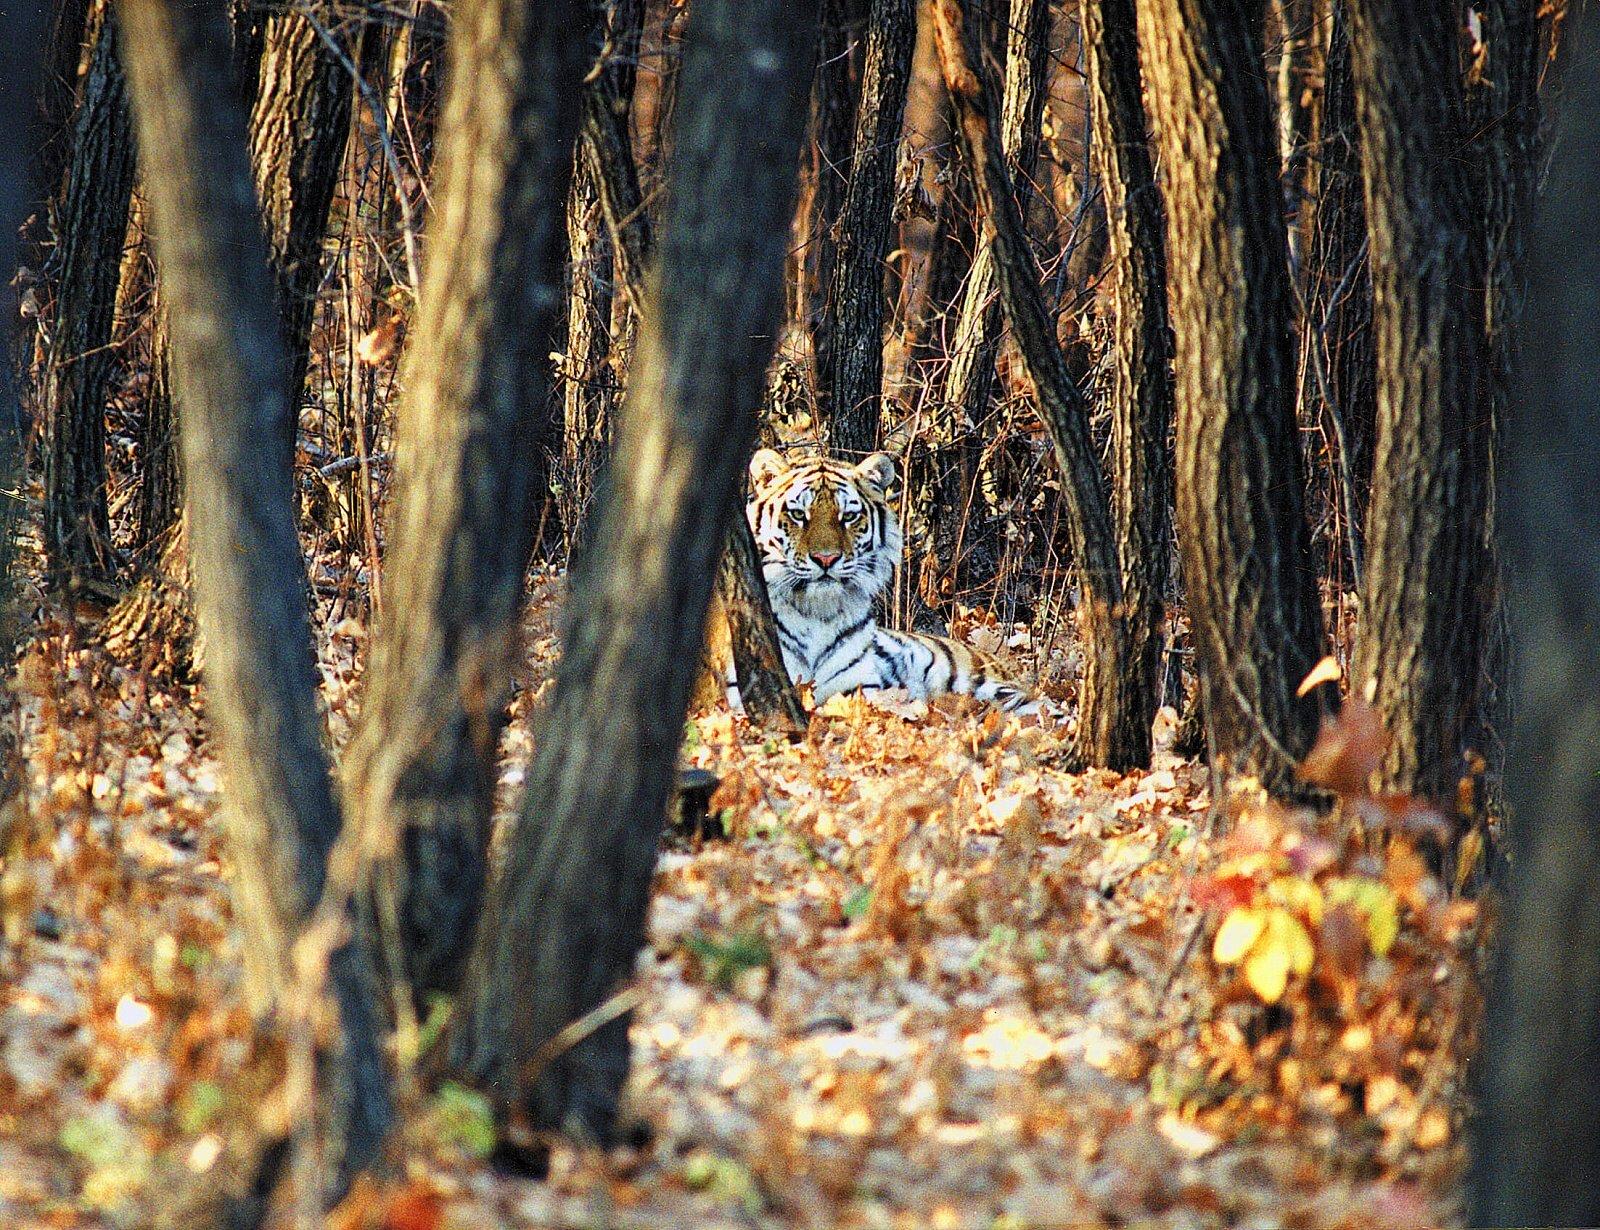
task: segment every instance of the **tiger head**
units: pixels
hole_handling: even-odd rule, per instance
[[[753,456],[750,468],[753,495],[747,510],[755,539],[761,553],[766,584],[773,602],[786,604],[807,615],[824,616],[851,611],[864,613],[889,580],[902,552],[902,532],[888,496],[897,474],[894,460],[884,453],[873,454],[857,465],[811,456],[790,463],[774,450],[762,449]]]

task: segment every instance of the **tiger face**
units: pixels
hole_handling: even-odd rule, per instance
[[[764,576],[772,602],[787,604],[813,617],[864,611],[888,583],[902,550],[902,532],[887,496],[896,475],[894,461],[885,454],[874,454],[857,465],[810,456],[790,464],[774,450],[762,449],[753,457],[750,469],[754,493],[747,510],[755,538],[762,555]]]

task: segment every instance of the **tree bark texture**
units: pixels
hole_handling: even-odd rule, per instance
[[[1541,222],[1529,247],[1532,281],[1524,349],[1538,360],[1525,366],[1505,427],[1504,542],[1517,580],[1510,597],[1521,666],[1507,787],[1513,857],[1480,1060],[1479,1112],[1473,1122],[1473,1164],[1468,1183],[1468,1222],[1476,1226],[1600,1224],[1600,1073],[1592,1059],[1600,1047],[1600,875],[1600,702],[1596,629],[1600,627],[1600,490],[1593,479],[1600,462],[1600,258],[1591,237],[1594,201],[1600,193],[1600,31],[1590,13],[1566,36],[1577,40]]]
[[[608,447],[617,390],[610,361],[610,329],[613,313],[613,253],[602,212],[592,162],[585,159],[575,170],[567,213],[567,262],[566,333],[560,374],[563,406],[562,493],[560,500],[567,543],[572,544],[581,534]]]
[[[861,457],[877,448],[882,395],[885,262],[892,230],[896,177],[915,37],[915,4],[910,0],[872,0],[867,27],[861,91],[857,109],[849,176],[840,217],[826,305],[816,341],[819,378],[819,409],[828,428],[831,451],[839,457]]]
[[[1467,165],[1455,155],[1464,139],[1461,81],[1456,72],[1456,9],[1444,1],[1401,7],[1365,0],[1350,0],[1352,62],[1361,139],[1374,299],[1374,347],[1377,363],[1377,433],[1360,626],[1353,668],[1354,687],[1367,690],[1389,733],[1389,746],[1379,772],[1386,788],[1413,793],[1453,808],[1475,707],[1485,614],[1483,524],[1487,506],[1491,389],[1484,362],[1482,251],[1474,239]]]
[[[301,559],[293,519],[290,449],[281,427],[290,398],[247,157],[244,115],[217,85],[228,73],[228,34],[223,10],[154,0],[124,0],[118,7],[142,150],[161,152],[145,164],[153,240],[167,297],[175,381],[180,402],[199,615],[207,644],[207,699],[227,777],[230,851],[238,868],[236,896],[259,1005],[282,994],[295,975],[289,948],[316,908],[339,910],[338,893],[354,891],[354,883],[332,885],[333,899],[323,901],[340,822],[321,736]],[[329,1076],[332,1126],[344,1178],[374,1158],[390,1120],[390,1103],[362,950],[348,942],[333,951],[329,970],[342,1028]]]
[[[117,572],[108,511],[105,448],[105,407],[116,358],[112,347],[115,306],[134,175],[133,133],[128,109],[117,21],[105,19],[85,78],[73,132],[73,147],[60,213],[59,253],[54,268],[56,296],[44,393],[45,547],[53,581],[63,585],[111,583]]]
[[[784,665],[777,627],[763,576],[759,551],[743,509],[737,507],[730,519],[726,545],[718,577],[718,597],[729,624],[729,636],[741,703],[751,721],[761,728],[791,735],[803,734],[809,719]]]
[[[1332,497],[1342,516],[1353,578],[1359,587],[1365,563],[1364,539],[1376,411],[1375,366],[1372,329],[1372,289],[1360,155],[1350,57],[1348,20],[1344,0],[1330,0],[1328,44],[1325,54],[1315,209],[1306,264],[1304,319],[1302,325],[1302,398],[1311,419],[1324,422],[1332,447]]]
[[[644,16],[644,0],[620,0],[610,12],[599,71],[585,92],[582,135],[585,170],[592,178],[605,217],[623,289],[631,299],[642,293],[647,255],[651,247],[650,218],[643,206],[638,168],[634,157],[629,118],[637,76],[634,64],[639,52]]]
[[[827,293],[832,281],[839,235],[840,217],[848,185],[861,53],[861,27],[866,7],[865,0],[823,0],[819,22],[817,60],[813,85],[810,146],[813,156],[813,183],[805,220],[806,259],[803,264],[806,297],[794,317],[815,332],[824,326]]]
[[[562,235],[581,97],[579,82],[591,51],[589,6],[580,0],[533,4],[523,0],[468,0],[455,14],[426,272],[412,346],[406,357],[396,434],[396,488],[390,519],[387,588],[360,726],[347,758],[347,795],[369,841],[393,852],[377,867],[378,916],[407,955],[406,972],[417,991],[456,987],[484,886],[496,752],[516,649],[524,579],[532,547],[540,452],[550,446],[548,346],[559,305]]]
[[[177,522],[182,506],[180,451],[171,391],[169,330],[160,285],[153,287],[150,344],[151,371],[140,438],[141,478],[137,507],[137,546],[147,552]]]
[[[503,1114],[514,1112],[531,1127],[609,1140],[627,1064],[627,1013],[609,998],[630,975],[641,942],[650,882],[716,568],[756,428],[755,415],[783,304],[782,271],[793,215],[797,163],[812,59],[815,8],[788,0],[698,0],[690,24],[675,123],[673,174],[658,269],[621,425],[612,482],[603,497],[592,545],[581,559],[569,602],[570,622],[551,708],[542,726],[524,808],[508,838],[507,861],[477,933],[465,1010],[452,1043],[455,1062],[491,1089]]]
[[[34,66],[29,73],[38,75],[36,147],[30,155],[36,204],[56,196],[70,159],[72,147],[72,123],[78,92],[84,45],[90,29],[91,0],[64,0],[50,5],[50,28],[42,71]],[[30,113],[20,108],[7,113],[16,117]],[[18,133],[29,131],[26,125],[17,125]]]
[[[1486,757],[1490,789],[1503,773],[1504,731],[1510,717],[1507,678],[1510,656],[1504,574],[1497,534],[1496,470],[1519,356],[1520,325],[1526,294],[1526,233],[1534,206],[1540,169],[1542,124],[1538,88],[1541,63],[1541,43],[1537,8],[1517,0],[1490,0],[1481,7],[1481,61],[1470,64],[1468,76],[1468,125],[1476,140],[1477,199],[1474,213],[1483,219],[1484,319],[1487,367],[1491,383],[1488,506],[1483,525],[1485,637],[1473,736]]]
[[[1178,538],[1213,762],[1225,772],[1253,774],[1275,793],[1294,790],[1293,768],[1317,730],[1321,697],[1296,698],[1297,685],[1321,655],[1322,631],[1302,500],[1302,465],[1294,415],[1290,284],[1271,96],[1261,70],[1262,4],[1219,6],[1197,0],[1137,0],[1138,34],[1162,169],[1176,381],[1176,506]]]
[[[1122,588],[1109,502],[1089,431],[1087,404],[1070,374],[1044,302],[1038,274],[1002,152],[992,133],[991,118],[998,112],[992,86],[982,68],[981,49],[971,17],[972,7],[955,0],[937,0],[934,10],[941,65],[956,110],[968,164],[972,168],[980,210],[991,229],[999,291],[1008,322],[1051,434],[1062,473],[1068,535],[1080,581],[1079,624],[1086,669],[1080,692],[1077,754],[1090,764],[1122,770],[1148,763],[1151,733],[1148,715],[1141,717],[1132,704]]]
[[[1115,280],[1111,425],[1112,506],[1126,630],[1130,720],[1137,720],[1147,739],[1160,696],[1164,611],[1171,546],[1171,468],[1167,442],[1174,418],[1171,335],[1168,323],[1164,221],[1146,131],[1133,0],[1083,0],[1081,14],[1093,129],[1091,156],[1104,199],[1111,273]]]
[[[309,337],[315,313],[329,209],[342,170],[348,137],[353,76],[351,66],[325,42],[324,33],[337,39],[338,13],[331,0],[311,0],[302,11],[270,12],[263,20],[249,129],[252,164],[273,274],[293,400],[288,430],[294,433],[309,363]]]
[[[1005,72],[1001,104],[1000,141],[1019,200],[1019,211],[1025,218],[1038,149],[1049,62],[1049,4],[1044,0],[1012,0],[1006,34]],[[1001,337],[1001,310],[996,294],[995,256],[990,245],[984,244],[974,253],[957,320],[944,396],[952,434],[973,430],[984,419],[994,387],[994,364]],[[961,515],[955,509],[945,515]]]

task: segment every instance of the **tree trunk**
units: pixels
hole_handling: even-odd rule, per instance
[[[801,311],[795,312],[795,318],[816,333],[825,326],[826,298],[835,267],[841,213],[848,184],[861,45],[860,30],[866,7],[864,0],[823,0],[818,35],[819,43],[813,88],[810,149],[814,158],[812,190],[805,220],[806,258],[801,267],[807,284],[800,292]]]
[[[857,110],[849,176],[839,224],[826,306],[816,341],[819,409],[827,426],[831,451],[838,456],[863,456],[877,448],[883,371],[884,275],[893,218],[896,176],[915,36],[915,6],[911,0],[871,0],[861,91]]]
[[[1384,784],[1453,809],[1474,711],[1484,621],[1483,524],[1487,503],[1490,382],[1485,372],[1481,248],[1474,242],[1466,164],[1455,155],[1464,140],[1461,82],[1456,72],[1456,9],[1442,0],[1405,8],[1367,0],[1350,0],[1352,62],[1362,149],[1374,299],[1374,345],[1377,362],[1377,435],[1360,624],[1352,684],[1368,692],[1389,733],[1389,746],[1379,771]]]
[[[1295,697],[1298,684],[1321,655],[1322,629],[1303,510],[1300,448],[1294,419],[1290,281],[1271,99],[1262,71],[1262,3],[1221,7],[1198,0],[1137,0],[1138,36],[1161,158],[1168,252],[1183,255],[1169,268],[1169,298],[1175,341],[1177,530],[1213,763],[1224,772],[1253,774],[1275,793],[1295,790],[1293,769],[1317,730],[1321,696]]]
[[[1050,5],[1044,0],[1012,0],[1006,39],[1005,77],[1002,93],[1000,140],[1019,199],[1019,211],[1025,219],[1040,138],[1040,127],[1047,83]],[[949,416],[951,436],[972,430],[985,419],[994,385],[994,365],[1001,335],[1001,310],[996,294],[995,256],[990,245],[980,245],[973,257],[957,319],[945,388],[945,414]],[[946,509],[946,516],[961,516],[960,509]]]
[[[180,515],[182,500],[179,447],[171,394],[169,329],[163,297],[159,285],[154,285],[150,321],[150,378],[140,438],[141,478],[137,507],[137,546],[147,552],[171,529]]]
[[[334,936],[357,873],[346,865],[333,877],[328,866],[341,828],[321,735],[300,553],[295,532],[287,432],[290,398],[248,167],[244,118],[228,92],[215,88],[228,72],[228,40],[223,11],[152,0],[123,0],[119,7],[142,150],[161,152],[145,164],[153,238],[167,299],[175,380],[181,403],[199,613],[207,643],[207,701],[229,782],[229,847],[238,872],[235,892],[259,1007],[276,998],[289,1010],[296,974],[290,946],[316,913]],[[361,946],[331,939],[328,970],[342,1027],[329,1074],[330,1133],[342,1179],[373,1160],[390,1121],[390,1102]]]
[[[1105,202],[1111,275],[1115,281],[1112,426],[1112,498],[1127,640],[1128,716],[1143,731],[1146,746],[1160,695],[1164,612],[1171,546],[1171,472],[1167,442],[1174,416],[1170,334],[1167,307],[1164,222],[1147,137],[1139,68],[1134,0],[1083,0],[1081,14],[1093,126],[1091,153]]]
[[[562,491],[558,499],[568,551],[581,535],[608,450],[616,387],[611,378],[609,331],[613,313],[613,254],[599,200],[593,160],[585,160],[575,171],[567,213],[568,259],[566,329],[560,374],[563,405]]]
[[[118,570],[110,532],[105,451],[105,412],[108,386],[115,364],[112,336],[120,266],[131,201],[134,158],[117,23],[110,16],[104,21],[85,80],[74,129],[72,153],[61,211],[56,304],[49,340],[50,356],[44,392],[45,547],[53,581],[64,586],[112,583]]]
[[[524,808],[508,839],[507,862],[476,935],[466,1006],[452,1044],[454,1062],[492,1090],[502,1114],[514,1114],[532,1128],[609,1140],[627,1064],[627,1003],[609,998],[631,974],[642,936],[649,886],[716,567],[754,435],[755,414],[782,307],[782,268],[789,240],[816,8],[786,0],[697,0],[689,29],[674,141],[673,183],[693,188],[669,193],[658,274],[622,419],[613,476],[569,599],[570,620],[552,706],[543,724]]]
[[[605,39],[605,55],[600,71],[584,94],[583,148],[587,173],[592,176],[609,231],[620,281],[630,298],[642,293],[646,259],[651,245],[650,218],[642,204],[639,174],[632,147],[629,118],[636,81],[634,62],[639,50],[644,14],[644,0],[620,0],[611,11]]]
[[[1375,366],[1372,329],[1372,288],[1345,0],[1330,0],[1330,25],[1325,56],[1317,196],[1306,265],[1304,319],[1302,323],[1302,404],[1308,408],[1307,420],[1322,422],[1331,438],[1330,497],[1342,519],[1353,578],[1359,588],[1365,565],[1364,539],[1376,411]]]
[[[30,71],[39,74],[37,143],[30,155],[35,199],[30,205],[56,197],[72,153],[72,120],[79,89],[84,44],[90,28],[91,0],[60,0],[51,6],[50,28],[42,72],[35,66]],[[19,108],[8,113],[17,116],[29,113]],[[28,131],[26,126],[18,125],[17,132]]]
[[[331,201],[342,170],[348,136],[353,75],[351,62],[324,41],[340,21],[332,0],[313,0],[301,10],[273,12],[264,18],[249,131],[253,173],[273,272],[295,414],[288,427],[294,432],[309,363],[309,341],[321,276],[323,244]]]
[[[1001,302],[1054,443],[1063,478],[1068,533],[1080,580],[1079,627],[1085,658],[1077,740],[1078,755],[1089,763],[1121,770],[1149,763],[1150,721],[1133,707],[1121,583],[1110,509],[1088,427],[1088,408],[1069,372],[1044,302],[1025,229],[999,144],[992,138],[991,117],[997,113],[992,86],[984,72],[970,7],[955,0],[937,0],[934,10],[942,69],[956,109],[968,164],[972,169],[981,213],[990,228]]]
[[[1539,360],[1526,366],[1505,432],[1504,540],[1517,580],[1510,596],[1522,667],[1507,791],[1512,803],[1510,897],[1503,921],[1485,1027],[1468,1209],[1470,1225],[1600,1225],[1600,1073],[1592,1059],[1600,1047],[1600,877],[1600,700],[1595,630],[1600,624],[1600,490],[1594,482],[1600,456],[1600,261],[1591,233],[1594,202],[1600,195],[1600,78],[1576,72],[1569,78],[1546,204],[1530,253],[1533,270],[1525,349]],[[1591,66],[1600,50],[1597,24],[1589,14],[1567,36],[1581,39],[1573,63]]]
[[[809,719],[785,667],[775,619],[764,580],[759,552],[743,508],[738,508],[730,519],[727,541],[718,578],[718,597],[728,621],[731,646],[741,703],[751,721],[762,728],[791,735],[803,734]]]
[[[1488,783],[1493,791],[1504,769],[1503,727],[1510,721],[1508,679],[1510,653],[1503,568],[1497,538],[1496,471],[1519,354],[1519,329],[1526,293],[1526,232],[1536,196],[1541,150],[1541,115],[1537,88],[1541,64],[1539,20],[1535,8],[1519,0],[1490,0],[1481,7],[1483,60],[1468,77],[1469,130],[1476,135],[1477,200],[1475,214],[1483,218],[1486,358],[1491,386],[1488,505],[1483,525],[1485,641],[1472,734],[1476,746],[1485,754]]]
[[[347,757],[347,796],[369,838],[395,853],[378,868],[379,918],[399,930],[385,939],[406,953],[408,976],[418,993],[457,986],[484,887],[496,753],[516,647],[525,573],[533,544],[536,456],[550,444],[548,342],[559,303],[561,236],[579,115],[581,74],[591,50],[588,7],[579,0],[530,7],[521,0],[476,0],[456,13],[427,270],[396,426],[397,485],[390,520],[387,590],[359,729]]]

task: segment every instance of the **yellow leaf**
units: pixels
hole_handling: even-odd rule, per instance
[[[1324,683],[1337,683],[1342,675],[1337,660],[1331,656],[1326,656],[1317,663],[1301,682],[1296,693],[1297,697],[1303,697],[1316,687]]]
[[[1312,925],[1320,925],[1323,916],[1324,908],[1323,893],[1314,881],[1296,876],[1280,876],[1269,884],[1267,894],[1269,899],[1293,913],[1304,916]]]
[[[1213,947],[1213,959],[1219,964],[1226,965],[1238,963],[1248,953],[1262,933],[1266,924],[1266,911],[1250,907],[1235,907],[1228,914],[1219,928]]]
[[[1243,967],[1244,976],[1251,989],[1266,1003],[1275,1003],[1281,998],[1286,988],[1290,964],[1290,955],[1287,948],[1280,944],[1260,943],[1253,948]]]
[[[1266,910],[1261,932],[1245,961],[1243,973],[1249,986],[1267,1003],[1274,1003],[1283,995],[1289,974],[1303,975],[1310,971],[1314,958],[1314,946],[1306,929],[1295,916],[1280,907]]]
[[[1328,885],[1328,899],[1335,904],[1349,904],[1360,914],[1365,925],[1369,946],[1374,955],[1382,957],[1390,950],[1399,933],[1398,901],[1392,889],[1381,881],[1367,877],[1352,876],[1331,881]]]

